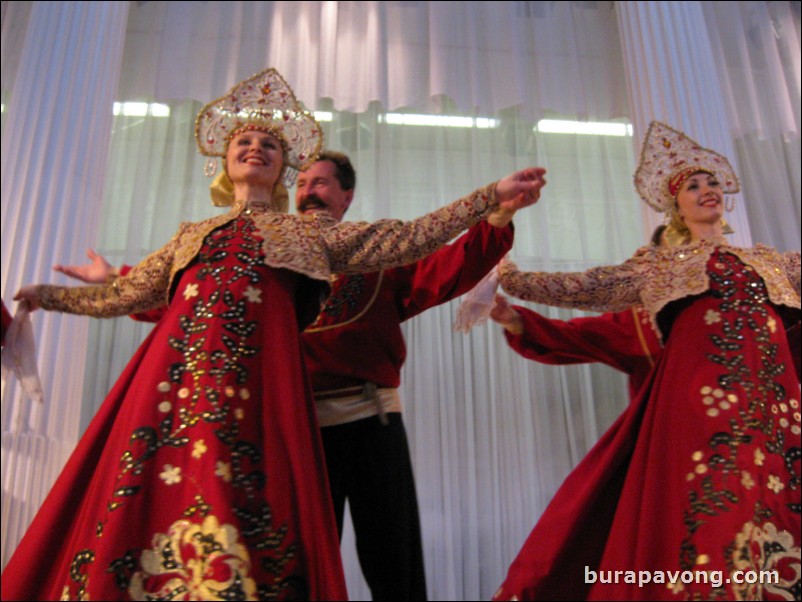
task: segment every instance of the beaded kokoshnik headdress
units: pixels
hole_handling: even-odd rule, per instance
[[[666,227],[663,234],[664,245],[673,246],[688,243],[691,234],[677,213],[676,198],[683,183],[694,174],[701,172],[716,176],[725,194],[734,194],[740,191],[737,175],[726,157],[714,151],[702,147],[686,135],[658,121],[652,121],[644,138],[639,164],[634,175],[635,187],[642,199],[656,211],[664,213]],[[732,234],[734,229],[722,218],[723,234]],[[727,211],[732,211],[733,205],[725,206]]]
[[[640,162],[634,175],[635,187],[642,199],[657,212],[669,212],[674,208],[676,196],[683,182],[694,173],[702,172],[714,175],[718,179],[725,194],[733,194],[739,192],[739,182],[734,170],[725,156],[703,147],[686,135],[658,121],[652,121],[645,136],[641,151]]]
[[[284,152],[284,168],[283,183],[288,186],[293,184],[298,171],[303,171],[315,162],[322,148],[323,138],[321,128],[313,115],[306,110],[282,76],[273,68],[268,68],[240,82],[230,89],[226,95],[207,104],[197,115],[195,126],[195,136],[199,151],[202,155],[210,157],[204,169],[205,174],[212,177],[216,170],[216,157],[225,157],[228,143],[233,135],[244,129],[249,129],[267,132],[277,137],[281,142]],[[212,186],[212,195],[215,205],[230,205],[233,200],[233,190],[229,193],[230,181],[225,174],[220,174]],[[222,184],[223,189],[214,190]]]

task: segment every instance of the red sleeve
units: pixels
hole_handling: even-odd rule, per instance
[[[4,346],[6,333],[12,321],[12,317],[10,313],[5,305],[4,301],[0,301],[2,304],[2,330],[0,338],[0,346]]]
[[[453,243],[443,247],[429,256],[412,264],[386,271],[386,276],[394,280],[396,297],[401,319],[406,320],[430,308],[452,300],[471,290],[504,256],[512,247],[514,230],[512,224],[500,229],[482,221],[471,228]]]
[[[633,310],[572,319],[565,321],[547,318],[524,307],[514,306],[524,320],[524,334],[513,335],[505,331],[505,335],[511,347],[524,357],[543,363],[557,365],[593,362],[601,362],[628,374],[645,369],[650,369],[660,349],[660,344],[650,325],[640,323],[637,313]]]
[[[163,316],[166,310],[165,305],[145,312],[128,315],[135,321],[155,323],[159,321]],[[123,265],[120,269],[120,275],[124,276],[132,269],[131,266]]]

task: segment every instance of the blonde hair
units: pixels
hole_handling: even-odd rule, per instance
[[[675,199],[674,204],[667,214],[667,226],[664,235],[666,239],[670,238],[672,242],[679,242],[686,243],[690,241],[691,237],[691,232],[680,215],[676,201]]]

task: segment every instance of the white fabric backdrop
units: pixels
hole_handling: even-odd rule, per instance
[[[20,71],[31,76],[15,78],[11,93],[3,89],[2,176],[2,293],[9,306],[14,292],[22,284],[50,279],[50,265],[61,257],[77,254],[84,245],[76,231],[95,238],[99,224],[98,201],[103,195],[112,120],[111,111],[119,78],[128,5],[124,3],[36,2],[32,6],[2,3],[3,78],[7,65],[18,64]],[[2,515],[3,561],[18,540],[79,437],[88,324],[56,313],[35,316],[39,346],[38,361],[46,403],[34,405],[21,401],[15,379],[3,385],[2,428]]]
[[[723,94],[736,151],[745,202],[753,240],[774,246],[782,250],[799,250],[802,210],[799,166],[802,162],[800,155],[800,87],[802,83],[800,72],[800,2],[737,2],[727,9],[714,1],[703,5],[707,22],[717,25],[710,30],[718,65],[722,65]]]
[[[136,261],[168,239],[180,221],[213,215],[192,134],[193,119],[202,102],[218,96],[236,82],[270,64],[277,67],[311,109],[333,111],[333,120],[323,124],[328,147],[348,152],[358,169],[357,197],[348,219],[411,218],[527,164],[545,165],[550,171],[541,204],[516,217],[515,259],[526,269],[578,269],[625,259],[648,237],[631,184],[637,142],[631,138],[546,134],[532,129],[542,116],[627,122],[630,115],[614,3],[262,2],[131,2],[117,100],[167,103],[171,116],[116,116],[114,121],[97,237],[77,226],[64,233],[70,244],[60,246],[30,230],[14,244],[14,261],[28,266],[44,253],[55,261],[81,263],[83,247],[94,246],[116,263]],[[451,332],[457,304],[449,303],[405,324],[409,353],[402,386],[422,514],[429,592],[431,599],[482,599],[493,594],[518,548],[560,483],[626,404],[624,377],[600,366],[554,368],[527,362],[508,349],[497,327],[485,325],[467,336]],[[799,3],[702,3],[714,50],[727,58],[720,76],[730,129],[742,168],[746,201],[760,197],[759,213],[750,212],[750,226],[764,242],[783,248],[799,248]],[[45,414],[59,405],[65,432],[82,430],[149,327],[124,319],[91,322],[88,346],[77,348],[41,336],[42,314],[34,320],[41,348],[87,358],[83,397],[46,400]],[[58,470],[59,459],[49,459],[48,477],[27,490],[24,507],[11,517],[5,510],[21,479],[12,453],[3,445],[3,565]],[[3,3],[3,104],[30,75],[18,72],[22,42],[13,44],[15,33],[28,27],[26,3]],[[388,111],[427,112],[496,118],[500,124],[493,129],[396,126],[379,121]],[[4,384],[3,437],[21,430],[71,449],[75,436],[13,422],[12,415],[22,406],[14,383]],[[342,548],[352,598],[370,598],[356,563],[351,533],[347,533]],[[6,275],[6,212],[12,202],[3,191],[3,299],[8,303],[22,281]],[[53,369],[43,375],[56,391],[68,375]],[[86,318],[66,317],[65,336],[86,326]],[[65,278],[41,272],[40,279],[65,283]],[[568,311],[538,308],[552,316],[569,317]],[[791,106],[790,118],[778,118],[778,107]],[[45,469],[33,462],[24,469],[36,475]],[[778,68],[764,70],[767,55]]]

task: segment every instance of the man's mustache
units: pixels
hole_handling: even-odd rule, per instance
[[[304,198],[299,207],[299,211],[304,211],[310,208],[315,207],[326,208],[326,204],[315,194],[310,194]]]

